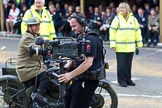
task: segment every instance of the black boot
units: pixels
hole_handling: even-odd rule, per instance
[[[32,93],[31,95],[32,101],[34,106],[41,107],[46,107],[48,104],[47,98],[46,98],[41,95],[37,93]]]
[[[132,81],[127,81],[127,84],[131,86],[135,86],[135,83]]]

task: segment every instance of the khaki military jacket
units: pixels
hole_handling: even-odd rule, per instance
[[[155,15],[157,16],[153,16],[156,18],[152,18],[152,16],[150,14],[148,17],[148,28],[153,27],[157,27],[152,30],[155,31],[159,32],[160,28],[160,14]]]
[[[16,70],[18,77],[20,81],[20,82],[24,82],[29,80],[33,78],[42,72],[45,71],[45,70],[41,68],[41,62],[42,56],[38,55],[34,55],[30,56],[30,47],[31,45],[35,45],[34,42],[34,37],[31,33],[27,32],[22,36],[22,37],[19,44],[19,50],[17,60],[16,66]]]

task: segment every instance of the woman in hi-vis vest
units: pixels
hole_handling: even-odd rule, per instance
[[[113,20],[109,30],[110,36],[110,47],[115,53],[116,51],[117,67],[117,77],[119,85],[119,86],[124,87],[131,86],[135,86],[135,84],[131,79],[131,71],[133,55],[137,48],[141,48],[143,46],[141,32],[137,19],[134,17],[129,5],[127,3],[123,2],[119,4],[119,12],[118,14]]]

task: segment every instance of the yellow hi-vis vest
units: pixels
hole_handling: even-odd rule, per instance
[[[31,9],[27,10],[24,15],[23,20],[21,24],[21,34],[24,34],[25,33],[27,29],[27,25],[26,23],[28,19],[34,16],[38,18],[41,22],[40,23],[40,28],[39,32],[40,36],[42,36],[44,40],[53,40],[53,38],[56,38],[55,30],[54,25],[54,23],[50,14],[48,10],[46,8],[45,10],[45,6],[42,10],[42,14],[40,15],[36,10],[35,6],[32,6]]]
[[[129,16],[128,20],[126,21],[124,17],[120,14],[115,17],[112,22],[109,30],[110,38],[109,36],[110,44],[110,48],[116,48],[116,52],[134,52],[136,47],[141,48],[143,45],[141,33],[141,31],[139,27],[139,24],[137,20],[133,15],[134,14],[130,13]]]

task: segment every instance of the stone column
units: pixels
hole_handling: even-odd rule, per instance
[[[81,12],[83,15],[84,13],[85,3],[84,5],[85,1],[86,0],[80,0],[80,4]]]
[[[3,4],[3,0],[0,0],[0,30],[3,31],[4,31],[4,17]]]

